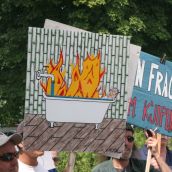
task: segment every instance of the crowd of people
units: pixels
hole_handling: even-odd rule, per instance
[[[139,150],[134,147],[134,131],[132,127],[128,125],[128,127],[126,127],[125,142],[125,148],[123,153],[120,159],[113,158],[113,157],[108,160],[101,163],[96,166],[92,171],[93,172],[145,172],[146,164],[147,163],[146,158],[147,156],[142,157],[141,153],[143,153],[144,148],[140,149]],[[152,156],[150,160],[150,164],[151,164],[149,171],[152,172],[172,172],[170,168],[169,164],[166,163],[167,161],[161,153],[159,155],[158,150],[158,141],[155,136],[155,132],[151,131],[152,135],[151,137],[147,137],[145,154],[147,155],[148,149],[151,151]],[[163,138],[161,143],[167,144],[167,138],[165,143],[164,139]]]
[[[145,172],[147,153],[149,149],[152,155],[150,162],[151,166],[149,172],[172,172],[172,152],[167,148],[168,136],[162,136],[161,143],[161,150],[159,154],[158,149],[158,141],[155,136],[155,133],[151,130],[152,136],[147,138],[145,145],[140,149],[135,149],[134,142],[134,132],[133,128],[127,124],[125,134],[125,148],[122,154],[120,159],[114,158],[116,157],[111,157],[110,159],[99,164],[92,169],[92,172]],[[56,151],[50,152],[52,151],[43,151],[39,150],[31,151],[26,151],[23,147],[22,141],[22,137],[21,133],[15,133],[9,136],[5,135],[6,134],[0,132],[0,172],[57,172],[53,158],[57,157]]]

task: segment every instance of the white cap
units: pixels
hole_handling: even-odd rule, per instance
[[[2,146],[8,142],[10,141],[15,145],[19,144],[22,140],[22,136],[21,135],[16,133],[11,135],[12,136],[8,136],[1,132],[0,133],[0,146]]]

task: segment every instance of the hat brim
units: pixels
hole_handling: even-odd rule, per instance
[[[22,139],[22,136],[19,134],[16,133],[10,136],[9,137],[8,141],[10,141],[15,145],[19,145],[17,144],[21,143]]]

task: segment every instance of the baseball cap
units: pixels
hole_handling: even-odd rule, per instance
[[[9,136],[5,135],[4,133],[0,132],[0,146],[2,146],[8,142],[9,141],[10,141],[15,145],[19,144],[22,140],[22,139],[21,135],[16,133]]]

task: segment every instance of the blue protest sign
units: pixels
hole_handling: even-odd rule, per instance
[[[172,62],[166,61],[165,64],[160,63],[160,59],[158,57],[142,52],[141,53],[140,58],[138,62],[138,66],[135,78],[135,82],[133,90],[132,97],[129,104],[128,115],[127,121],[131,124],[147,129],[148,128],[154,129],[157,128],[157,132],[170,136],[172,136]]]

